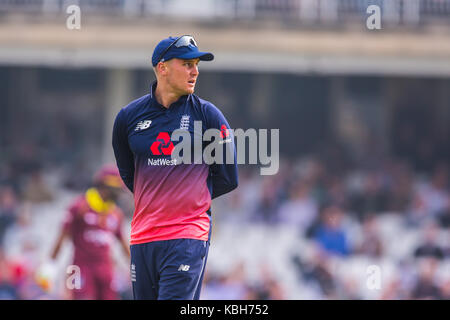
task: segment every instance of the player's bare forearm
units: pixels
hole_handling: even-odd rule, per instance
[[[127,240],[124,239],[126,238],[122,238],[120,241],[123,249],[124,251],[124,252],[129,259],[130,256],[130,251],[129,244]]]
[[[61,231],[60,235],[59,235],[54,247],[51,254],[51,257],[54,261],[58,255],[63,242],[67,235],[68,234],[64,231]]]

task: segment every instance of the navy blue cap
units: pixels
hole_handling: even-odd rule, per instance
[[[214,59],[214,55],[212,53],[199,51],[198,47],[190,43],[188,46],[183,46],[177,47],[176,45],[172,45],[168,51],[167,48],[180,37],[169,37],[159,42],[155,48],[152,57],[152,65],[155,67],[160,60],[165,61],[169,60],[173,58],[186,59],[193,59],[198,58],[203,61],[210,61]],[[160,57],[163,52],[164,56]]]

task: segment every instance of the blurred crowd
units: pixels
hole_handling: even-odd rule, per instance
[[[243,168],[240,173],[240,191],[229,196],[223,206],[231,205],[224,215],[224,219],[279,226],[295,227],[298,232],[298,238],[313,244],[314,252],[311,257],[300,253],[292,255],[292,264],[303,284],[313,285],[318,288],[317,298],[332,299],[363,299],[352,280],[343,279],[332,269],[335,261],[345,261],[357,257],[377,261],[387,260],[396,266],[395,275],[384,285],[378,299],[450,299],[450,167],[447,161],[436,160],[429,171],[417,170],[413,163],[401,158],[381,157],[376,161],[364,160],[358,164],[347,157],[345,150],[334,145],[325,152],[294,160],[285,160],[280,166],[280,173],[274,176],[262,177],[254,170]],[[401,242],[406,233],[413,235],[412,248],[405,254],[393,254],[389,243],[379,229],[383,217],[395,218],[399,222],[401,234],[391,234],[392,238]],[[277,288],[271,298],[276,298],[281,290]]]
[[[356,257],[364,257],[378,261],[388,260],[395,265],[394,276],[384,283],[377,299],[450,299],[450,167],[447,161],[436,161],[429,171],[419,171],[409,162],[392,156],[371,161],[353,162],[341,147],[331,146],[320,152],[296,159],[281,158],[280,172],[273,176],[260,176],[258,167],[240,166],[240,185],[238,190],[214,202],[213,212],[217,230],[224,222],[244,225],[250,230],[254,225],[288,226],[297,230],[298,239],[315,245],[313,253],[308,255],[297,252],[291,255],[289,268],[297,275],[299,290],[306,286],[315,288],[315,299],[363,299],[354,279],[342,279],[333,267],[333,263]],[[57,196],[44,177],[45,170],[38,168],[22,172],[19,165],[2,163],[0,167],[0,299],[65,299],[64,294],[49,292],[45,277],[40,277],[39,263],[36,259],[36,252],[41,240],[30,239],[22,244],[21,254],[10,258],[4,240],[9,231],[15,232],[34,222],[31,217],[34,204],[57,202]],[[207,268],[202,299],[296,299],[287,290],[270,263],[264,264],[254,273],[250,282],[245,264],[238,260],[235,265],[226,273]],[[403,232],[416,235],[417,240],[406,255],[392,255],[391,245],[380,230],[380,222],[384,216],[396,216],[400,222]],[[64,189],[74,189],[78,192],[90,184],[88,175],[75,175],[63,170],[57,185]],[[122,274],[121,297],[130,298],[130,288],[126,280],[129,274]],[[131,218],[132,208],[128,202],[125,212]],[[390,239],[401,239],[404,234],[393,234]]]

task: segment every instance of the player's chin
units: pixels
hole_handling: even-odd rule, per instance
[[[188,85],[185,89],[186,93],[189,94],[193,94],[195,90],[195,83],[194,85],[188,84]]]

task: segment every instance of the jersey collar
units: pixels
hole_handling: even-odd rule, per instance
[[[151,105],[159,107],[166,110],[169,108],[166,108],[157,101],[155,96],[154,93],[156,89],[157,83],[157,81],[155,81],[151,84],[150,89],[150,99],[152,103]],[[171,108],[178,105],[183,104],[190,98],[191,94],[189,94],[187,95],[181,96],[178,100],[171,104]]]

